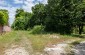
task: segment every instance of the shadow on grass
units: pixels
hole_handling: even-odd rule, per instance
[[[85,35],[73,34],[72,34],[69,36],[81,38],[85,38]]]

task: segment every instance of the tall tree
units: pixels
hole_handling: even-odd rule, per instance
[[[44,24],[44,20],[46,16],[45,7],[45,5],[40,3],[38,4],[33,7],[32,6],[33,15],[31,19],[30,20],[32,28],[34,25],[43,25]]]
[[[45,28],[51,31],[55,31],[65,33],[70,33],[71,31],[71,24],[70,19],[71,21],[70,12],[72,11],[71,7],[72,8],[71,2],[73,1],[69,0],[66,0],[68,1],[62,0],[48,0],[47,11],[46,25],[47,28]]]
[[[76,16],[78,15],[75,13],[79,11],[77,9],[79,8],[77,6],[82,3],[82,0],[48,0],[47,11],[47,17],[45,23],[46,21],[46,31],[47,29],[52,31],[53,31],[53,30],[58,32],[67,33],[69,34],[72,33],[74,24],[76,21],[79,21],[77,20],[78,18],[75,19]],[[76,20],[75,22],[73,21]],[[77,8],[76,9],[76,7],[77,7]],[[81,15],[82,15],[82,14],[81,13]],[[77,23],[78,23],[79,22],[77,22]],[[76,24],[75,23],[75,25],[76,25]]]
[[[31,17],[31,13],[27,12],[26,12],[22,9],[17,9],[16,11],[15,20],[12,26],[15,30],[26,30],[28,27],[28,22]]]
[[[78,26],[80,36],[82,34],[84,25],[85,25],[85,4],[84,0],[80,0],[82,1],[76,6],[76,10],[75,15],[76,18],[74,19],[77,26]]]

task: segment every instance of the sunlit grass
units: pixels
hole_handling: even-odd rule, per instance
[[[62,35],[54,33],[55,34],[29,34],[29,32],[27,31],[11,31],[13,32],[6,33],[2,35],[0,35],[0,48],[2,48],[4,46],[8,45],[8,46],[14,43],[18,43],[16,42],[20,43],[20,39],[21,41],[22,37],[25,37],[30,41],[34,51],[37,52],[42,52],[43,50],[46,46],[51,47],[51,45],[59,43],[66,41],[75,40],[82,39],[80,38],[69,35]],[[52,36],[56,36],[60,38],[55,38]]]

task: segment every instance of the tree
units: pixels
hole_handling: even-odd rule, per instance
[[[0,25],[8,25],[8,17],[9,19],[8,15],[8,11],[6,10],[0,10]]]
[[[33,27],[35,25],[44,25],[44,20],[46,16],[45,8],[44,4],[38,3],[40,4],[37,4],[33,7],[32,8],[33,15],[31,19],[30,20],[31,25],[29,26]]]
[[[27,30],[28,26],[28,22],[31,17],[31,13],[27,12],[26,12],[22,9],[17,9],[16,11],[15,20],[12,26],[12,28],[14,28],[16,30]]]
[[[72,24],[71,19],[72,21],[71,14],[71,13],[73,9],[71,8],[73,8],[72,5],[72,0],[66,0],[68,1],[64,0],[48,0],[48,4],[46,10],[47,8],[47,17],[45,21],[46,25],[46,30],[51,31],[59,32],[64,33],[68,33],[68,34],[72,32]]]
[[[25,13],[25,26],[24,24],[25,28],[26,31],[29,27],[30,29],[30,24],[33,24],[29,22],[31,21],[30,20],[32,16],[32,13],[26,12]]]
[[[76,21],[74,21],[78,27],[79,31],[80,36],[81,35],[83,31],[83,28],[85,24],[85,4],[83,0],[81,0],[81,4],[80,2],[76,7],[75,17],[77,18],[73,19]]]
[[[68,1],[64,0],[48,0],[48,4],[46,6],[47,12],[47,16],[45,20],[45,24],[47,32],[48,31],[53,31],[61,33],[65,34],[64,33],[70,34],[71,32],[72,34],[73,28],[74,27],[77,25],[77,26],[81,26],[79,29],[79,31],[80,33],[82,29],[82,25],[77,24],[80,22],[80,23],[83,22],[79,20],[82,18],[82,14],[83,15],[81,10],[83,9],[78,8],[83,6],[84,5],[79,6],[81,5],[79,4],[83,4],[83,0],[66,0]]]
[[[18,13],[16,15],[16,19],[14,23],[16,24],[14,26],[19,28],[20,29],[21,28],[26,30],[29,26],[30,28],[34,27],[36,25],[41,25],[45,26],[45,31],[49,31],[56,32],[63,34],[71,34],[73,32],[73,28],[77,26],[79,29],[79,34],[82,34],[85,21],[84,17],[85,19],[85,4],[84,0],[48,0],[48,4],[46,5],[40,3],[35,5],[36,6],[32,7],[32,11],[33,13],[32,14],[24,11],[23,9],[19,9],[15,12]]]

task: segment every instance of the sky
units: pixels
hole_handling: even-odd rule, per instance
[[[13,23],[15,16],[16,12],[16,8],[17,9],[21,8],[28,12],[32,12],[31,7],[39,3],[47,4],[47,0],[0,0],[0,9],[4,9],[8,10],[9,14],[9,24],[11,25]]]

